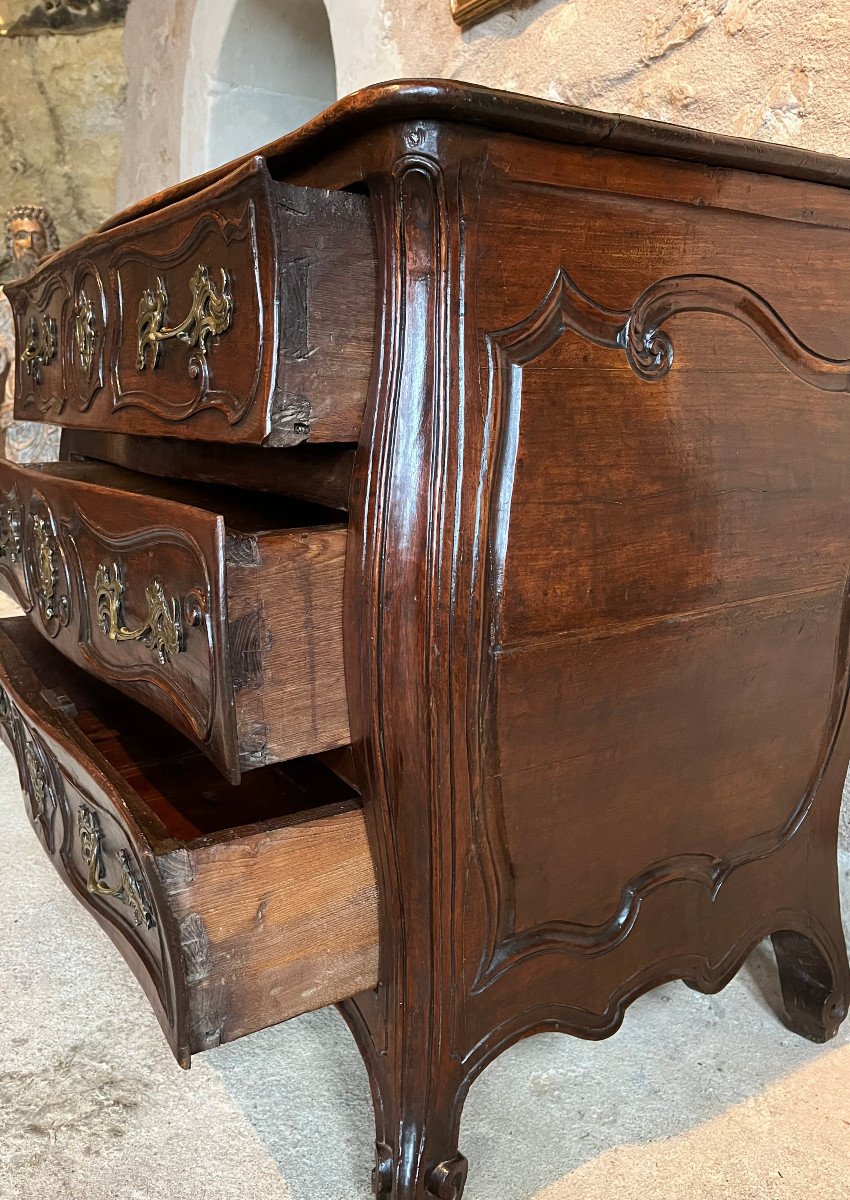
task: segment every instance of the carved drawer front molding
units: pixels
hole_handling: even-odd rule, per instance
[[[162,888],[145,840],[119,793],[112,790],[113,773],[75,729],[66,713],[77,711],[65,696],[56,708],[51,707],[52,690],[43,688],[28,670],[4,631],[5,621],[0,626],[0,733],[15,755],[30,820],[61,877],[106,930],[145,985],[160,1019],[169,1034],[180,1022],[183,964],[172,961],[176,930],[167,908],[163,919]]]
[[[63,811],[64,791],[60,775],[51,754],[41,737],[21,716],[7,689],[0,683],[0,729],[16,758],[30,822],[48,853],[52,855],[62,843]]]
[[[25,611],[29,611],[32,605],[25,570],[23,545],[24,516],[17,487],[13,485],[7,490],[0,489],[0,573],[9,584],[15,599]]]
[[[0,621],[0,736],[15,754],[29,817],[61,877],[117,946],[142,985],[181,1064],[188,1067],[190,1055],[374,986],[377,981],[377,897],[363,814],[353,790],[316,761],[306,760],[256,783],[247,795],[226,783],[212,764],[172,729],[150,716],[139,729],[134,706],[69,663],[62,663],[61,694],[44,682],[56,679],[55,653],[21,617]]]
[[[342,590],[346,536],[343,526],[288,526],[284,501],[277,529],[262,499],[234,498],[233,517],[214,506],[227,498],[215,492],[205,508],[206,489],[185,488],[103,465],[58,463],[30,470],[0,462],[0,495],[12,496],[25,514],[22,554],[26,570],[23,597],[31,596],[30,617],[67,657],[162,716],[204,750],[235,783],[243,770],[344,745],[350,740],[342,654]],[[0,569],[15,583],[20,567],[0,555]]]
[[[23,419],[53,421],[63,410],[66,396],[65,363],[68,347],[68,325],[71,309],[71,297],[68,281],[61,272],[52,272],[27,282],[26,292],[15,297],[13,284],[6,288],[15,315],[17,355],[16,374],[16,415]]]
[[[368,202],[364,196],[274,183],[262,158],[255,158],[173,210],[165,208],[143,224],[110,230],[55,256],[30,279],[9,286],[19,340],[17,417],[31,421],[62,417],[63,425],[128,433],[282,446],[307,440],[356,441],[371,370],[375,304],[375,250]]]

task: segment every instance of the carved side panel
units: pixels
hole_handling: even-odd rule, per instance
[[[847,364],[815,356],[750,288],[706,277],[659,281],[625,313],[596,305],[561,270],[538,308],[517,325],[488,337],[493,474],[487,473],[485,611],[479,738],[485,752],[473,826],[487,901],[488,939],[473,986],[480,994],[502,975],[549,953],[597,957],[629,937],[647,898],[658,888],[695,883],[715,898],[732,871],[777,852],[802,827],[831,758],[848,696],[848,617],[846,565],[832,529],[819,530],[804,491],[787,499],[801,542],[795,547],[778,512],[759,542],[742,543],[730,522],[742,522],[740,491],[730,480],[741,447],[716,445],[714,459],[699,463],[705,395],[676,388],[674,343],[659,326],[681,311],[720,313],[746,325],[787,369],[821,392],[847,388]],[[589,369],[608,382],[604,399],[579,370],[566,369],[557,351],[562,338],[581,338],[595,346]],[[791,445],[813,435],[808,407],[825,402],[794,384],[798,405],[784,433]],[[778,467],[772,447],[757,448],[761,411],[750,413],[757,468],[766,480]],[[605,360],[623,350],[634,374],[612,371]],[[576,395],[550,388],[558,377],[574,382]],[[620,469],[610,460],[620,446],[627,460]],[[824,550],[810,543],[813,535],[826,537]],[[724,502],[720,474],[734,499]],[[638,380],[655,380],[653,397]],[[713,573],[699,573],[707,558]]]

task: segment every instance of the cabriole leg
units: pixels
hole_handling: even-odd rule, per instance
[[[797,932],[783,931],[771,935],[778,965],[783,999],[789,1027],[795,1032],[811,1041],[821,1043],[831,1040],[837,1033],[848,1012],[848,977],[846,953],[843,949],[843,938],[835,943],[833,948],[835,959],[834,964],[813,939]]]

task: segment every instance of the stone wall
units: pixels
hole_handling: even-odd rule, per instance
[[[189,53],[189,39],[196,0],[132,0],[125,23],[124,50],[127,74],[127,115],[123,151],[116,187],[115,206],[121,208],[174,182],[180,177],[179,166],[184,80]]]
[[[758,138],[839,153],[850,152],[850,106],[845,72],[850,52],[850,6],[846,0],[538,0],[515,0],[493,16],[462,32],[449,17],[449,0],[327,0],[334,36],[340,91],[349,91],[373,80],[409,74],[446,76],[533,94],[576,105],[691,125],[714,132]]]
[[[845,79],[850,50],[850,4],[845,0],[594,0],[515,0],[485,21],[461,31],[451,18],[449,0],[326,0],[339,96],[372,82],[406,76],[447,76],[585,106],[687,124],[719,133],[730,133],[839,153],[850,150],[850,106]],[[251,54],[252,23],[232,19],[240,6],[232,0],[192,0],[132,0],[127,25],[127,59],[130,82],[128,132],[117,196],[122,206],[201,168],[197,156],[181,164],[180,112],[191,125],[181,138],[194,137],[200,121],[194,90],[191,104],[180,104],[189,59],[193,16],[207,25],[228,21],[221,62],[234,55],[227,38],[243,39],[238,52]],[[250,130],[257,110],[248,92],[233,95],[228,119]],[[281,22],[292,22],[293,2],[276,2]],[[287,113],[282,110],[278,133],[290,127]],[[270,135],[267,119],[254,145]],[[214,96],[216,79],[204,79]]]
[[[43,36],[35,38],[0,38],[0,214],[17,203],[42,203],[52,212],[63,245],[77,239],[114,212],[116,179],[120,162],[126,80],[122,51],[122,28],[110,28],[80,36]],[[30,0],[3,0],[0,12],[7,23],[32,6]],[[0,282],[7,276],[0,266]]]

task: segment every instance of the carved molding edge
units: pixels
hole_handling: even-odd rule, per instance
[[[850,360],[836,360],[818,354],[799,339],[764,298],[744,285],[710,275],[668,277],[646,288],[629,311],[610,309],[591,299],[561,267],[543,301],[523,321],[486,336],[491,379],[486,421],[494,451],[492,474],[483,461],[481,482],[493,478],[478,537],[482,544],[490,544],[483,590],[485,605],[491,605],[492,573],[501,571],[506,550],[495,514],[507,502],[502,489],[510,491],[521,401],[522,367],[536,359],[570,331],[603,348],[623,351],[635,375],[648,382],[662,379],[673,367],[675,347],[662,326],[678,313],[699,312],[722,315],[738,321],[750,329],[788,370],[806,383],[825,392],[850,391]],[[715,898],[725,880],[738,868],[778,851],[792,838],[811,810],[819,786],[831,760],[850,695],[850,581],[848,577],[841,609],[833,684],[826,724],[811,779],[796,808],[781,827],[747,840],[723,858],[685,854],[652,866],[625,886],[609,919],[595,926],[555,920],[518,933],[511,926],[511,904],[502,894],[500,880],[511,877],[507,846],[491,805],[485,801],[476,803],[479,863],[488,900],[488,946],[480,963],[472,991],[478,994],[529,957],[551,950],[582,956],[602,954],[624,940],[636,922],[643,899],[661,886],[686,881],[700,884]],[[481,729],[486,731],[490,664],[485,650],[480,661]],[[491,544],[494,529],[499,540]]]
[[[487,336],[489,345],[519,366],[538,356],[568,329],[601,347],[622,350],[635,373],[644,380],[662,379],[674,364],[674,347],[663,327],[674,316],[685,313],[717,314],[738,321],[755,334],[784,367],[803,381],[823,391],[844,392],[850,390],[850,359],[833,359],[817,353],[799,338],[766,300],[745,285],[712,275],[683,275],[663,278],[645,290],[629,310],[608,309],[584,293],[561,267],[543,301],[533,313],[515,325]]]
[[[621,1027],[627,1010],[636,999],[666,980],[685,980],[707,995],[720,992],[730,983],[759,944],[776,932],[789,931],[801,934],[815,947],[837,979],[845,975],[841,965],[843,950],[828,929],[810,913],[791,908],[776,909],[761,920],[749,924],[734,946],[717,962],[700,953],[672,955],[664,960],[644,967],[623,981],[608,998],[603,1011],[592,1011],[556,1001],[511,1015],[494,1028],[474,1046],[465,1059],[471,1083],[496,1058],[512,1045],[534,1032],[559,1032],[600,1041],[613,1036]]]

